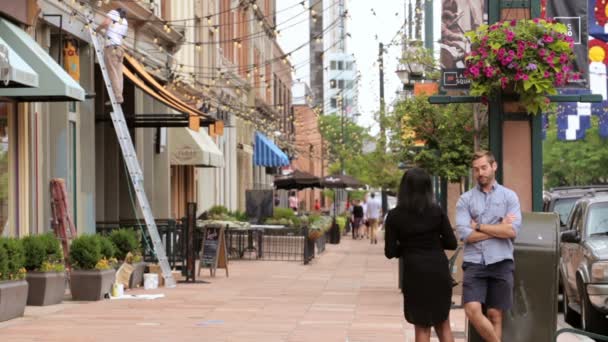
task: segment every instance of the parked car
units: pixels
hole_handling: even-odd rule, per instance
[[[583,186],[578,186],[556,187],[544,192],[543,195],[543,212],[555,212],[559,214],[561,228],[562,232],[568,220],[568,217],[575,202],[586,194],[602,192],[608,192],[608,185],[587,185]]]
[[[563,284],[563,307],[565,319],[569,324],[576,325],[579,319],[583,330],[608,335],[608,193],[592,193],[583,197],[577,201],[570,215],[565,229],[561,234],[560,254],[560,273]]]

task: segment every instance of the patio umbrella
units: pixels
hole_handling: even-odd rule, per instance
[[[307,188],[321,187],[321,179],[307,172],[296,170],[294,172],[288,175],[275,177],[274,182],[276,189],[289,190],[301,190]]]

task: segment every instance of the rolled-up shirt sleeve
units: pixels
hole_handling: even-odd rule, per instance
[[[515,214],[515,219],[512,224],[512,226],[515,232],[516,236],[518,235],[521,228],[522,222],[522,216],[520,204],[517,194],[513,191],[509,191],[507,196],[507,214]]]
[[[458,233],[460,241],[466,241],[470,235],[474,231],[471,227],[471,216],[469,210],[469,201],[468,196],[464,195],[459,198],[456,207],[456,229]]]

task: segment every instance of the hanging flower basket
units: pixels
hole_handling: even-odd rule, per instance
[[[568,80],[575,80],[581,77],[573,71],[572,61],[575,59],[573,39],[567,35],[567,27],[552,20],[534,19],[532,20],[517,20],[498,22],[489,26],[481,25],[477,30],[466,33],[472,44],[472,52],[465,57],[466,68],[465,76],[471,80],[470,96],[482,96],[485,102],[508,88],[518,95],[520,104],[524,106],[527,112],[534,114],[548,111],[551,101],[545,96],[557,94],[557,88],[565,85]]]

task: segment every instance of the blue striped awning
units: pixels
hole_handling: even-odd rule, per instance
[[[254,162],[256,166],[275,167],[286,166],[290,164],[288,156],[277,146],[269,139],[265,136],[259,132],[256,132],[255,138],[254,153]]]

